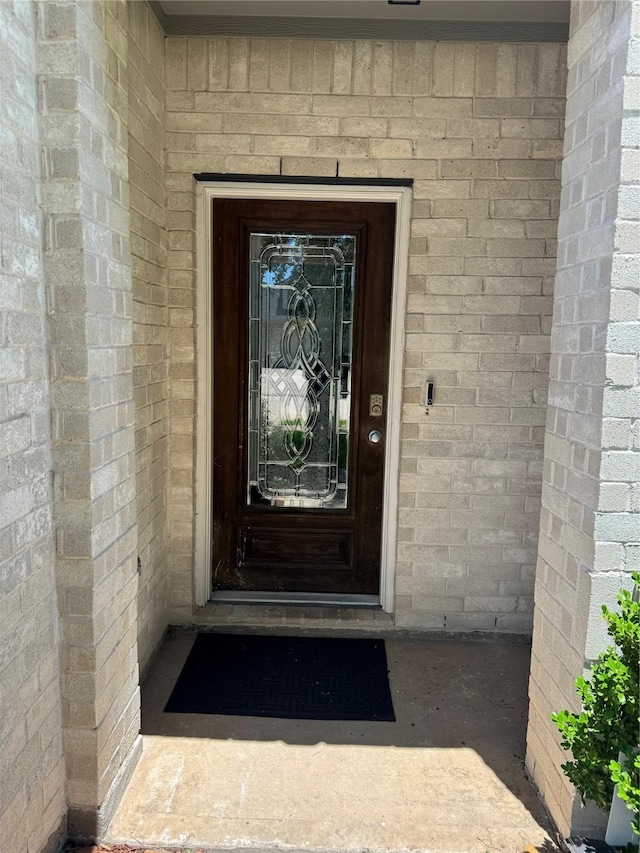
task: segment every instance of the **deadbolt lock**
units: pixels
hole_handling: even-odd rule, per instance
[[[370,394],[369,411],[369,415],[373,417],[378,417],[382,415],[383,411],[383,395],[379,394]]]

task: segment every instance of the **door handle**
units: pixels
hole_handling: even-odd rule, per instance
[[[382,440],[382,433],[378,430],[374,430],[376,429],[370,431],[368,435],[368,439],[371,444],[379,444]]]

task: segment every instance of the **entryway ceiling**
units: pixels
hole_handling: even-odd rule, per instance
[[[170,15],[313,17],[353,18],[357,19],[466,20],[569,22],[569,0],[477,0],[422,0],[418,6],[405,3],[390,3],[385,0],[160,0],[165,14]]]
[[[155,0],[151,1],[168,34],[207,34],[282,37],[431,39],[455,40],[552,41],[560,42],[568,40],[569,0],[423,0],[419,3],[401,2],[390,3],[385,0]]]

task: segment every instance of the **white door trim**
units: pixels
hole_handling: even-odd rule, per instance
[[[213,452],[212,441],[213,409],[212,355],[213,349],[211,236],[212,218],[212,199],[220,198],[284,199],[318,201],[364,201],[394,203],[396,207],[392,310],[390,336],[390,358],[386,434],[380,588],[380,604],[386,612],[393,612],[397,537],[398,487],[400,455],[404,337],[412,190],[405,187],[257,183],[227,181],[202,181],[197,184],[197,265],[196,334],[197,388],[195,528],[195,589],[196,605],[207,605],[211,595]]]

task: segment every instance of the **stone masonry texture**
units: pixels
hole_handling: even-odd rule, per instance
[[[129,24],[128,67],[129,101],[128,132],[133,308],[133,374],[136,415],[136,455],[138,543],[140,566],[138,597],[138,649],[140,668],[144,669],[167,624],[167,586],[168,546],[167,512],[168,490],[168,391],[167,346],[168,300],[166,264],[168,243],[166,225],[164,99],[164,34],[146,2],[128,3]]]
[[[39,198],[38,97],[36,58],[37,29],[34,5],[22,2],[1,2],[0,11],[0,307],[0,849],[34,853],[59,843],[66,813],[61,728],[60,674],[51,498],[51,471],[47,337],[45,325],[46,299],[43,278]]]
[[[529,770],[561,831],[590,835],[600,833],[607,818],[591,809],[581,809],[559,767],[565,758],[549,714],[562,708],[578,709],[573,682],[608,643],[600,613],[601,604],[614,605],[619,588],[631,585],[630,573],[640,567],[640,311],[640,1],[617,3],[573,3],[568,57],[567,128],[564,158],[550,376],[539,554],[537,571],[527,759]]]
[[[231,38],[171,37],[166,40],[166,124],[169,237],[169,288],[171,621],[190,621],[193,603],[194,360],[194,172],[414,179],[406,334],[402,431],[396,623],[413,628],[530,632],[539,517],[564,109],[566,51],[562,45],[278,40]],[[427,417],[423,404],[425,379],[436,382],[437,403]]]
[[[132,362],[132,302],[129,224],[127,105],[127,5],[119,2],[37,3],[40,40],[41,140],[46,168],[42,190],[45,239],[44,269],[48,290],[51,363],[54,489],[53,501],[62,646],[62,719],[70,832],[91,837],[96,831],[100,809],[139,732],[135,476]]]

